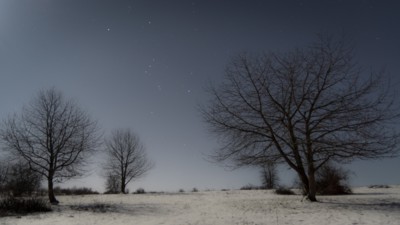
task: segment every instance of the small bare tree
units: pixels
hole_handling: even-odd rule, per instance
[[[267,162],[262,165],[261,176],[262,186],[267,189],[272,189],[277,187],[279,180],[279,179],[276,162],[275,164],[275,162],[268,161],[270,162]]]
[[[307,48],[293,50],[285,54],[267,54],[253,57],[243,54],[233,59],[226,69],[226,80],[220,86],[209,89],[213,98],[208,106],[202,108],[203,115],[211,130],[220,139],[222,146],[213,157],[218,161],[231,161],[237,166],[259,165],[259,161],[272,161],[286,164],[296,172],[304,186],[309,200],[316,201],[316,184],[315,173],[328,161],[349,162],[355,159],[367,159],[392,156],[398,151],[399,132],[396,123],[399,117],[398,109],[394,107],[393,100],[388,87],[384,85],[384,74],[363,74],[363,70],[354,62],[352,48],[343,40],[330,37],[323,37]]]
[[[109,173],[106,177],[106,192],[104,193],[110,194],[114,194],[119,193],[121,189],[120,186],[120,178],[117,176],[113,174]]]
[[[117,129],[112,132],[111,137],[105,140],[105,151],[107,155],[106,162],[104,166],[107,175],[107,179],[113,178],[117,177],[119,181],[120,193],[126,193],[126,188],[127,184],[133,180],[141,177],[153,167],[153,163],[148,159],[144,147],[140,141],[138,136],[129,130]]]
[[[52,204],[57,204],[58,202],[54,195],[53,184],[56,181],[62,181],[82,174],[82,167],[85,163],[87,158],[98,144],[99,139],[97,122],[91,119],[88,114],[81,110],[74,101],[65,99],[62,93],[52,88],[52,89],[40,91],[32,100],[29,104],[24,107],[20,115],[16,114],[3,122],[3,126],[1,132],[1,138],[7,149],[16,156],[21,158],[27,162],[31,170],[46,178],[48,183],[48,193],[49,199]]]

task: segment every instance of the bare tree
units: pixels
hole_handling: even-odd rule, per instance
[[[113,131],[110,138],[105,140],[105,149],[107,156],[106,162],[104,168],[108,177],[106,178],[113,178],[118,177],[120,190],[121,193],[126,193],[126,187],[129,182],[140,177],[144,175],[153,167],[153,163],[148,160],[144,147],[140,141],[138,136],[129,130],[118,129]]]
[[[119,193],[121,189],[120,184],[120,178],[116,175],[109,173],[108,173],[106,177],[106,192],[104,193],[110,194],[114,194]]]
[[[205,120],[214,134],[218,136],[222,146],[213,157],[218,161],[233,162],[235,166],[258,165],[264,161],[273,161],[279,163],[285,163],[297,173],[305,188],[309,201],[316,201],[315,172],[328,161],[350,162],[355,159],[367,159],[391,156],[396,153],[399,136],[395,123],[399,116],[392,102],[393,98],[384,84],[384,74],[363,74],[363,70],[354,62],[353,50],[345,41],[330,37],[322,37],[312,45],[306,48],[294,50],[286,54],[265,54],[260,56],[238,55],[226,68],[226,80],[219,86],[210,88],[212,99],[209,105],[201,108]]]
[[[267,189],[272,189],[277,187],[279,180],[276,162],[267,162],[262,165],[261,176],[262,186]]]
[[[81,110],[74,101],[65,99],[62,93],[52,88],[52,89],[40,91],[37,96],[33,98],[31,102],[23,108],[20,115],[16,114],[3,122],[3,127],[1,131],[1,137],[3,142],[8,150],[17,156],[25,160],[29,164],[30,169],[46,178],[48,183],[48,193],[49,199],[52,204],[57,204],[58,202],[54,195],[53,184],[55,181],[59,182],[82,174],[82,167],[85,163],[87,158],[92,152],[99,142],[99,138],[97,122],[91,119],[88,114]]]

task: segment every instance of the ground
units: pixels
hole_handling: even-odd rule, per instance
[[[201,225],[230,224],[265,224],[272,225],[295,224],[347,224],[351,225],[362,224],[382,224],[391,225],[400,224],[400,186],[391,186],[391,188],[356,188],[353,195],[341,196],[319,196],[319,202],[313,203],[306,201],[300,195],[290,196],[273,195],[272,191],[259,190],[243,191],[212,191],[204,192],[167,194],[117,195],[59,196],[60,205],[52,207],[54,212],[17,217],[10,217],[0,218],[0,225],[15,225],[20,224],[39,225],[64,225],[68,224],[81,225],[110,225],[122,225],[133,224],[144,225],[149,224],[180,225],[197,224]]]

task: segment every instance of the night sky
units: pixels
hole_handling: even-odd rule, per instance
[[[197,108],[197,104],[206,104],[210,97],[204,89],[210,82],[217,84],[222,81],[225,66],[234,55],[245,51],[253,53],[270,52],[283,52],[298,47],[303,47],[315,40],[317,33],[345,34],[356,42],[357,61],[364,66],[366,76],[370,69],[378,71],[384,68],[389,75],[394,88],[398,87],[400,80],[400,5],[397,1],[345,0],[330,1],[318,0],[311,1],[211,0],[200,1],[154,0],[131,1],[125,0],[0,0],[0,120],[20,110],[40,89],[54,87],[60,90],[69,98],[73,98],[100,123],[105,136],[114,128],[130,128],[139,135],[146,147],[149,156],[156,164],[146,177],[132,183],[129,187],[132,191],[139,187],[156,191],[176,191],[181,188],[188,190],[193,188],[204,189],[239,188],[249,183],[259,184],[259,170],[249,168],[231,171],[205,160],[207,155],[218,147],[217,142],[208,132]],[[356,162],[346,167],[353,171],[351,185],[384,184],[400,184],[400,158],[375,161]],[[103,192],[104,182],[97,167],[94,166],[86,178],[69,182],[65,185],[87,186]],[[286,167],[282,167],[281,180],[291,185],[293,175]],[[91,159],[94,163],[102,161],[99,153]]]

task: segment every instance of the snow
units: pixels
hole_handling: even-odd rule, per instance
[[[271,225],[284,224],[305,224],[309,225],[318,224],[384,224],[389,225],[400,224],[400,186],[391,186],[391,188],[357,188],[353,190],[356,194],[344,196],[318,196],[319,202],[313,203],[306,201],[300,195],[290,196],[275,195],[270,191],[259,190],[243,191],[216,191],[189,193],[161,194],[123,195],[64,196],[57,197],[61,203],[57,206],[53,206],[53,212],[29,215],[20,217],[10,217],[0,218],[0,225],[22,224],[37,225],[61,225],[72,224],[76,225],[105,224],[119,225],[126,224],[161,224],[168,225],[199,224],[203,225],[212,224],[267,224]],[[93,205],[100,205],[107,206],[106,211],[98,210],[84,210]]]

